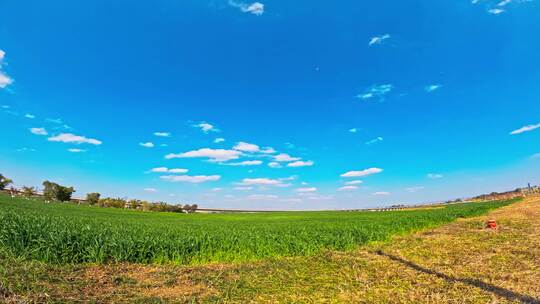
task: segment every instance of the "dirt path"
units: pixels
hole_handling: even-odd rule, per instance
[[[540,303],[540,197],[530,197],[521,202],[497,210],[486,216],[461,220],[439,228],[398,238],[389,243],[369,245],[353,252],[329,252],[312,257],[269,260],[257,263],[234,265],[215,265],[200,267],[164,267],[132,265],[93,266],[53,268],[41,264],[16,261],[1,261],[4,266],[9,263],[8,279],[25,287],[15,294],[5,294],[5,301],[58,302],[133,303],[205,302],[236,303]],[[485,229],[484,224],[488,218],[496,219],[500,227],[497,231]]]

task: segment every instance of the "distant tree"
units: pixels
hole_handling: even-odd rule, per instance
[[[46,200],[56,200],[62,202],[71,200],[72,195],[75,191],[73,187],[66,187],[59,185],[59,184],[48,181],[44,181],[43,184],[44,188],[43,193]]]
[[[89,205],[94,205],[98,204],[100,197],[100,193],[88,193],[86,197],[86,201],[87,201]]]
[[[30,198],[36,195],[37,191],[36,188],[32,187],[23,186],[22,189],[23,196],[27,198]]]
[[[193,213],[197,210],[198,206],[198,205],[195,204],[191,205],[187,204],[182,207],[182,209],[187,213]]]
[[[10,179],[6,177],[1,174],[0,175],[0,190],[4,190],[7,186],[13,183],[14,182]]]

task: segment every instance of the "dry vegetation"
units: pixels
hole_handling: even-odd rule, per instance
[[[442,227],[406,236],[397,237],[391,242],[367,245],[353,252],[329,252],[309,257],[271,259],[260,262],[231,265],[187,266],[147,266],[127,264],[84,266],[48,266],[42,263],[22,261],[0,255],[0,296],[4,295],[4,301],[52,302],[137,303],[187,302],[276,303],[465,303],[540,303],[540,197],[530,198],[494,211],[487,216],[459,220]],[[496,219],[500,227],[497,231],[486,230],[483,225],[488,218]]]

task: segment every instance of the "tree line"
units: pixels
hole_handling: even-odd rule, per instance
[[[101,194],[96,192],[91,193],[87,193],[85,200],[72,199],[72,194],[77,191],[72,187],[68,187],[49,181],[43,181],[43,190],[42,197],[48,202],[54,201],[59,202],[75,202],[81,204],[86,204],[99,207],[113,208],[132,209],[146,211],[168,212],[185,213],[194,213],[198,208],[197,204],[174,205],[163,202],[152,202],[134,199],[114,198],[101,198]],[[10,189],[12,195],[20,194],[24,197],[29,198],[37,196],[38,192],[37,188],[24,186],[19,191],[12,186]],[[0,174],[0,190],[5,190],[8,186],[13,184],[12,180]]]

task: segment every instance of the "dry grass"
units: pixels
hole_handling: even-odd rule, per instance
[[[365,246],[354,252],[329,252],[311,257],[272,259],[261,262],[230,265],[211,265],[198,267],[125,265],[58,267],[20,261],[10,261],[9,271],[0,272],[8,275],[7,286],[0,285],[0,300],[15,302],[130,303],[187,303],[196,302],[255,303],[528,303],[540,303],[540,197],[530,197],[521,202],[499,209],[486,216],[460,220],[445,226],[415,234],[396,238],[392,242]],[[501,227],[495,231],[483,228],[485,221],[494,218]],[[7,270],[7,260],[0,255],[0,261]],[[27,288],[13,288],[16,283]]]

